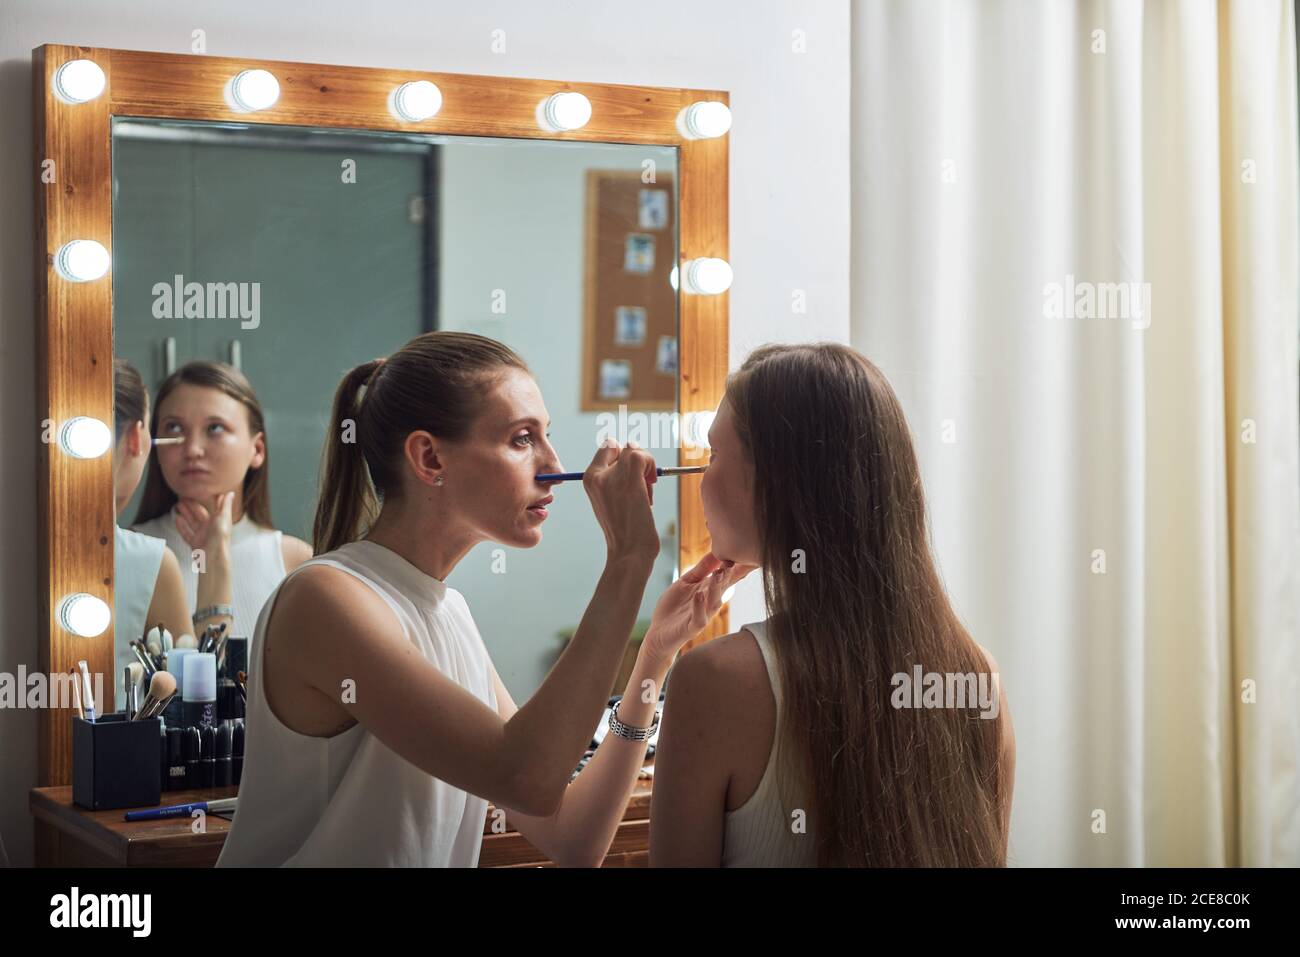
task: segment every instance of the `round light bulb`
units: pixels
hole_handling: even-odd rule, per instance
[[[55,72],[53,83],[55,94],[63,101],[72,104],[83,103],[97,98],[106,87],[106,77],[103,70],[93,61],[86,59],[78,59],[63,64]]]
[[[429,119],[438,113],[442,105],[442,96],[438,87],[432,82],[424,80],[403,83],[395,89],[392,97],[391,106],[392,111],[398,118],[408,122],[418,122]]]
[[[108,451],[112,444],[113,434],[107,424],[96,418],[84,416],[76,416],[64,423],[59,432],[59,445],[66,453],[77,459],[91,459],[100,457]]]
[[[716,295],[725,292],[730,288],[733,278],[733,271],[729,263],[721,258],[695,258],[686,263],[683,270],[686,291],[697,294]]]
[[[110,607],[101,599],[86,593],[78,593],[66,597],[59,605],[58,617],[63,628],[81,637],[91,638],[102,634],[107,628],[111,619]]]
[[[278,100],[280,93],[279,83],[271,73],[262,69],[243,70],[233,78],[229,87],[230,98],[236,110],[240,112],[253,112],[269,108]]]
[[[55,271],[65,279],[74,282],[84,282],[96,280],[104,276],[109,270],[111,259],[107,249],[96,240],[71,240],[58,249],[55,256]]]
[[[551,95],[545,102],[543,111],[546,123],[553,131],[566,131],[579,129],[588,123],[592,114],[591,102],[584,94],[568,91]]]
[[[674,291],[678,291],[679,281],[679,266],[674,265],[669,276],[669,280],[671,287]]]
[[[682,123],[689,138],[698,139],[716,138],[725,135],[731,127],[732,121],[731,111],[727,105],[718,101],[702,101],[691,104],[682,112]]]

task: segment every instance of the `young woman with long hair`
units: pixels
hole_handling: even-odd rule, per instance
[[[678,649],[701,630],[720,605],[722,591],[747,570],[709,556],[679,579],[659,601],[616,716],[629,733],[609,733],[582,772],[569,782],[605,708],[660,545],[651,509],[656,464],[647,452],[613,443],[597,450],[582,482],[607,542],[606,564],[574,636],[536,693],[518,709],[498,676],[463,597],[445,582],[459,561],[481,540],[525,549],[539,544],[552,495],[535,476],[564,470],[546,434],[550,421],[537,384],[521,358],[499,342],[466,332],[438,331],[420,335],[391,356],[358,365],[344,376],[334,396],[314,530],[315,556],[290,574],[271,597],[258,623],[250,664],[246,748],[239,806],[218,865],[476,865],[490,800],[504,811],[510,824],[559,865],[597,865],[607,852],[643,762],[646,744],[634,731],[650,728],[663,678]],[[530,609],[520,607],[518,632],[527,634]]]
[[[684,654],[670,675],[658,748],[651,825],[651,865],[1004,866],[1014,771],[1014,735],[996,661],[968,635],[949,601],[930,550],[919,465],[901,405],[883,374],[861,354],[840,344],[761,346],[731,377],[710,434],[712,456],[700,493],[716,556],[761,565],[768,618]],[[919,664],[924,673],[963,677],[967,706],[914,707],[912,691],[901,692]]]
[[[250,383],[240,371],[221,362],[193,361],[176,370],[159,387],[151,430],[158,439],[182,438],[181,443],[158,446],[150,464],[133,530],[163,539],[178,559],[193,619],[190,630],[197,635],[207,625],[226,623],[232,635],[250,637],[265,601],[286,574],[312,555],[308,543],[275,529],[270,510],[268,441],[262,408]],[[228,603],[207,603],[198,598],[205,578],[230,594]]]
[[[146,637],[147,630],[160,623],[174,635],[193,632],[179,563],[164,541],[115,525],[114,560],[114,679],[119,709],[123,701],[123,669],[136,659],[129,642]],[[137,488],[151,452],[152,442],[148,426],[149,396],[140,374],[125,358],[114,359],[114,445],[112,462],[116,515],[121,513]]]

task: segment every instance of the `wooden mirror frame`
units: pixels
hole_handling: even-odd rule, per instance
[[[96,638],[83,638],[66,631],[57,620],[60,599],[83,591],[113,606],[115,509],[111,451],[95,459],[75,459],[57,447],[57,425],[78,414],[113,423],[112,271],[94,282],[68,282],[54,270],[56,250],[72,239],[95,239],[112,253],[111,118],[125,116],[547,140],[656,145],[678,148],[679,265],[695,257],[728,257],[728,137],[689,139],[678,130],[678,115],[693,102],[729,100],[727,92],[555,81],[310,64],[47,44],[33,50],[34,134],[37,191],[36,226],[37,407],[45,440],[38,444],[39,668],[47,675],[65,673],[83,658],[93,673],[105,674],[104,690],[114,711],[113,625]],[[728,368],[728,294],[679,296],[679,414],[714,411],[722,397]],[[39,717],[39,786],[64,785],[71,780],[71,724],[68,711],[49,704]],[[699,501],[699,475],[679,479],[679,568],[689,568],[711,547]],[[281,98],[270,108],[252,113],[233,112],[224,98],[224,86],[242,69],[270,70],[280,82]],[[444,98],[441,110],[426,122],[402,123],[388,111],[388,94],[401,83],[422,78],[437,84]],[[537,105],[552,93],[571,90],[585,94],[592,104],[592,120],[580,130],[556,133],[538,128]],[[106,89],[94,100],[73,105],[55,95],[55,71],[74,59],[91,59],[105,71]],[[699,640],[728,632],[726,606]],[[682,436],[679,464],[700,464]]]

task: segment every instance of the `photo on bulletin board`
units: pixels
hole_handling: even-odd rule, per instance
[[[615,338],[615,344],[622,346],[639,346],[645,342],[646,313],[645,308],[632,306],[621,306],[616,309]]]
[[[620,406],[648,410],[675,410],[678,381],[678,294],[670,278],[678,259],[675,184],[671,175],[658,174],[654,182],[646,183],[640,170],[588,170],[586,180],[584,314],[581,411],[617,411]]]

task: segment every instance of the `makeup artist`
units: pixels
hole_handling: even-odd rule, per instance
[[[549,418],[536,382],[521,357],[497,341],[467,333],[435,330],[415,338],[386,360],[366,362],[346,373],[335,394],[314,529],[315,555],[277,586],[257,624],[248,690],[247,743],[238,808],[218,865],[476,866],[489,802],[505,809],[510,823],[559,865],[599,865],[608,849],[641,766],[662,680],[679,647],[699,633],[721,604],[721,593],[753,566],[728,566],[711,555],[681,577],[660,599],[609,735],[571,785],[570,777],[600,720],[660,545],[651,510],[656,464],[647,452],[612,444],[597,451],[582,481],[608,544],[606,564],[575,635],[537,692],[518,709],[494,668],[463,597],[445,582],[461,558],[481,540],[526,548],[539,544],[551,497],[535,476],[563,470],[544,432]],[[520,631],[527,627],[529,608],[520,607]]]

